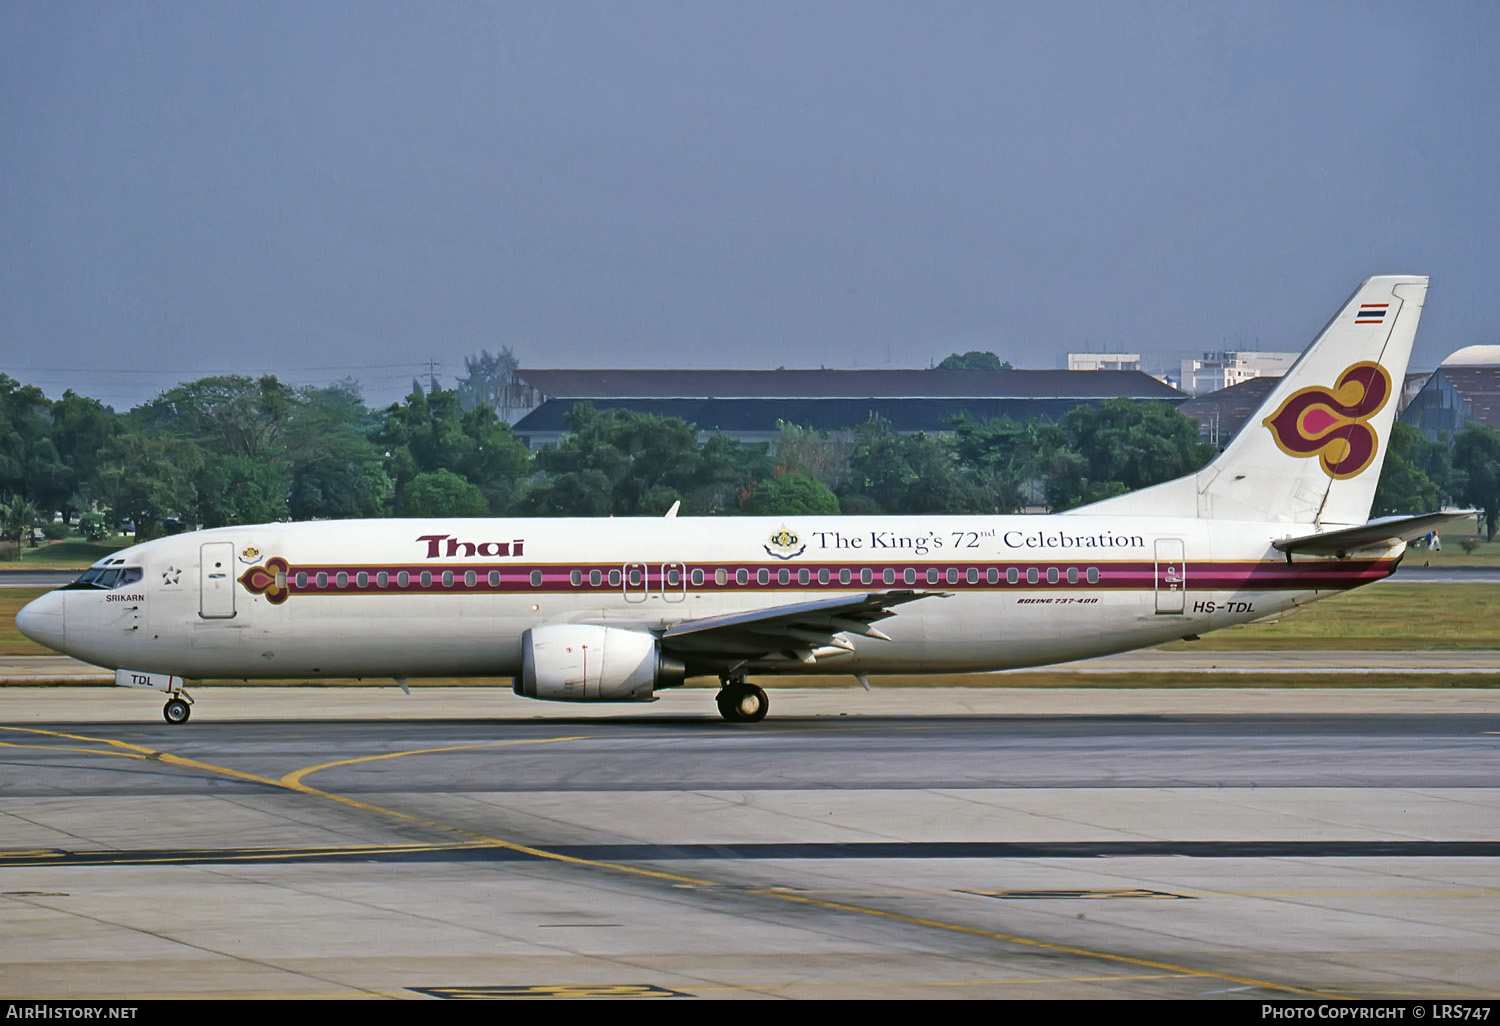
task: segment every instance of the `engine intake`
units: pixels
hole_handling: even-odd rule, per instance
[[[686,676],[683,662],[661,652],[659,639],[647,632],[585,624],[559,624],[532,628],[523,633],[521,674],[514,681],[513,689],[516,694],[538,699],[572,701],[638,701],[651,699],[655,689],[680,685]]]

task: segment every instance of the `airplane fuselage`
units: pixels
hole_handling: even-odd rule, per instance
[[[760,668],[774,674],[894,674],[981,671],[1040,665],[1143,647],[1266,617],[1391,574],[1403,548],[1397,545],[1372,558],[1290,558],[1271,547],[1291,525],[1182,518],[1058,515],[1010,516],[384,520],[274,524],[220,529],[160,539],[123,550],[104,567],[123,571],[108,587],[73,585],[28,608],[26,633],[90,663],[188,678],[246,679],[360,677],[517,676],[523,666],[522,634],[541,625],[594,624],[658,634],[676,623],[833,597],[899,590],[926,594],[881,623],[882,637],[847,635],[839,644]],[[710,672],[689,662],[688,676]]]

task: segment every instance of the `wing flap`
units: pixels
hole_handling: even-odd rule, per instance
[[[677,654],[711,661],[716,657],[728,663],[795,661],[813,663],[821,651],[825,655],[852,651],[852,644],[839,635],[852,634],[884,640],[890,639],[872,624],[894,615],[898,605],[932,597],[947,597],[947,593],[902,590],[865,593],[680,621],[660,634],[663,648]]]

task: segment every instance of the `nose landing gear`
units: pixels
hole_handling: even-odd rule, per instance
[[[179,691],[172,694],[168,699],[163,708],[163,715],[166,722],[175,725],[187,722],[190,716],[192,698],[184,691]]]
[[[766,716],[769,705],[768,697],[763,689],[746,681],[743,677],[721,679],[722,686],[715,699],[720,713],[728,722],[745,723],[759,722]]]

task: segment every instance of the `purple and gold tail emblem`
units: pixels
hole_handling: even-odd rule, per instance
[[[253,594],[262,595],[272,604],[280,604],[288,599],[289,591],[287,584],[288,563],[280,557],[273,557],[261,565],[252,567],[243,573],[238,582]]]
[[[1263,421],[1281,450],[1291,456],[1302,458],[1318,456],[1324,473],[1335,480],[1355,477],[1371,465],[1379,451],[1379,437],[1368,421],[1388,403],[1392,390],[1390,376],[1384,368],[1373,362],[1361,362],[1348,367],[1331,390],[1320,385],[1298,390],[1286,399],[1273,415]]]

